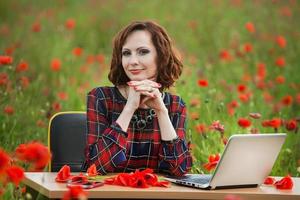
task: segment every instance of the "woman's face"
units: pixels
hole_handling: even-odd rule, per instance
[[[138,30],[131,33],[127,38],[122,48],[122,64],[125,72],[129,79],[135,81],[139,81],[147,79],[151,80],[156,81],[157,75],[157,63],[156,65],[157,52],[151,38],[151,34],[147,31],[142,30]]]

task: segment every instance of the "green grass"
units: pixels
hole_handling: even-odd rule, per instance
[[[243,1],[236,5],[230,1],[166,1],[106,1],[31,1],[19,0],[21,1],[0,1],[0,54],[4,55],[7,48],[16,47],[13,53],[14,63],[9,66],[0,66],[0,72],[9,75],[9,85],[0,85],[0,146],[8,151],[13,151],[19,144],[34,140],[39,140],[46,144],[47,138],[47,126],[50,116],[58,111],[52,108],[52,103],[59,102],[61,106],[61,111],[74,110],[85,110],[86,93],[94,87],[102,85],[111,85],[107,78],[110,62],[112,38],[121,28],[133,20],[153,19],[165,27],[182,56],[185,65],[183,74],[172,91],[176,91],[185,100],[189,113],[199,113],[199,119],[189,119],[187,132],[193,146],[194,163],[193,172],[206,172],[202,167],[210,154],[221,153],[224,148],[219,133],[211,130],[207,131],[206,136],[197,133],[194,127],[198,124],[210,125],[213,121],[218,120],[225,125],[225,134],[226,138],[235,133],[249,133],[250,129],[243,129],[237,125],[237,120],[242,117],[247,117],[250,112],[258,112],[262,114],[262,119],[252,120],[253,126],[261,132],[275,132],[272,128],[261,127],[262,120],[278,117],[287,120],[299,117],[300,104],[299,59],[300,51],[298,22],[299,21],[299,1]],[[299,176],[300,154],[300,141],[299,132],[287,131],[284,127],[280,127],[279,132],[287,132],[288,137],[271,174],[283,176],[289,173],[293,176]],[[256,65],[260,62],[266,63],[266,73],[265,83],[269,86],[263,89],[258,89],[255,83]],[[240,102],[236,86],[241,83],[245,84],[252,96],[247,103]],[[292,104],[274,111],[274,105],[280,105],[281,98],[290,94],[293,98]],[[50,68],[50,63],[53,58],[59,58],[63,64],[60,72],[53,72]],[[234,99],[240,104],[233,116],[229,116],[226,105]],[[219,54],[222,49],[228,50],[233,55],[233,61],[220,61]],[[26,61],[29,65],[29,70],[17,74],[15,70],[20,61]],[[86,63],[87,56],[95,56],[101,54],[106,58],[102,63],[96,62]],[[286,48],[280,48],[275,42],[275,38],[278,34],[284,36],[287,42]],[[252,43],[253,51],[240,57],[235,54],[242,52],[244,43]],[[273,64],[278,56],[285,56],[286,64],[282,69]],[[77,24],[73,30],[66,29],[64,23],[69,18],[73,18]],[[83,54],[79,57],[72,56],[72,50],[75,46],[83,48]],[[250,21],[255,25],[256,32],[252,34],[245,29],[245,24]],[[23,76],[29,77],[30,83],[27,88],[21,86],[19,79]],[[197,81],[202,78],[208,79],[209,87],[202,88],[197,85]],[[14,106],[14,115],[6,115],[3,110],[6,105]],[[38,21],[41,27],[40,33],[31,31],[31,25]],[[68,93],[68,100],[60,100],[57,96],[58,91]],[[273,100],[267,103],[262,96],[266,91],[273,96]],[[285,76],[285,83],[277,84],[274,79],[279,75]],[[191,107],[190,100],[198,97],[200,104],[195,107]],[[289,10],[292,16],[281,15],[282,9]],[[245,74],[250,77],[250,81],[242,81]],[[86,72],[79,71],[85,65]]]

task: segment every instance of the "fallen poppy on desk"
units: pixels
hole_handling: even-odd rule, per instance
[[[121,173],[115,176],[116,177],[107,178],[104,180],[105,184],[116,185],[131,187],[140,188],[147,188],[150,186],[165,187],[169,187],[169,182],[167,181],[159,181],[157,175],[153,174],[153,170],[148,168],[142,171],[137,170],[133,173],[134,172],[128,173]]]
[[[288,175],[286,176],[280,180],[275,182],[274,185],[275,185],[277,189],[292,189],[293,187],[293,181],[290,175]]]
[[[267,177],[264,181],[264,184],[269,185],[273,185],[275,181],[275,178],[271,177]]]
[[[70,167],[68,165],[64,165],[59,171],[55,179],[56,182],[67,182],[71,177],[70,171]]]
[[[88,182],[88,179],[84,174],[80,173],[80,174],[75,176],[71,176],[67,182],[70,183],[75,184],[80,184],[78,185],[83,184],[84,184]]]
[[[94,164],[90,166],[87,170],[88,177],[89,176],[97,176],[98,174],[96,167],[96,165]]]

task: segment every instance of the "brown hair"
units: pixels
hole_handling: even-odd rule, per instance
[[[108,75],[109,80],[116,86],[123,85],[130,81],[125,72],[122,65],[122,48],[128,36],[133,32],[139,30],[146,30],[151,34],[152,40],[157,52],[157,63],[158,69],[157,78],[157,82],[162,85],[162,90],[168,88],[173,85],[176,79],[178,79],[181,74],[183,66],[182,62],[180,61],[173,48],[171,42],[171,40],[163,27],[152,21],[135,21],[130,24],[120,31],[115,37],[113,43],[113,48],[110,71]]]

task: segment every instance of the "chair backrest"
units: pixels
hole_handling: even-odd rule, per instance
[[[84,163],[85,158],[84,154],[84,150],[86,143],[86,112],[61,112],[56,114],[50,119],[48,131],[48,145],[52,154],[52,158],[49,167],[49,172],[55,172],[59,171],[62,166],[66,164],[70,166],[72,172],[77,172],[81,171],[82,164]]]

